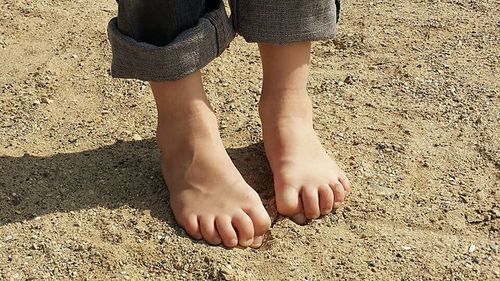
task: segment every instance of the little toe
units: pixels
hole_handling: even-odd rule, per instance
[[[261,247],[263,243],[264,240],[264,236],[256,236],[253,242],[251,246],[250,244],[250,247],[256,249]]]
[[[200,225],[201,233],[205,241],[211,245],[219,245],[223,242],[219,235],[216,229],[215,225],[215,221],[213,217],[201,217],[199,221]]]
[[[182,225],[187,234],[194,239],[199,240],[203,238],[201,234],[197,216],[195,215],[190,215],[192,216],[187,216],[186,218],[179,220],[182,221]]]
[[[346,193],[349,194],[351,192],[351,188],[350,183],[348,179],[344,173],[342,173],[339,177],[338,179],[339,181],[342,185]]]
[[[334,195],[332,190],[329,186],[323,185],[321,186],[320,186],[318,190],[319,200],[321,215],[325,215],[330,213],[332,211],[334,204]]]
[[[282,192],[277,192],[276,197],[276,204],[278,212],[282,215],[289,217],[291,217],[302,212],[302,203],[300,200],[300,196],[297,189],[293,187],[284,187],[279,189]]]
[[[333,190],[334,200],[334,209],[335,209],[339,208],[342,203],[345,199],[345,191],[343,185],[339,182],[335,182],[331,184],[330,185],[332,192]]]
[[[321,214],[319,205],[318,190],[315,188],[308,187],[304,187],[302,190],[301,194],[305,217],[309,219],[314,219],[318,218]]]
[[[221,238],[223,243],[225,247],[231,248],[236,247],[238,244],[238,239],[237,234],[233,227],[231,222],[231,218],[228,216],[218,216],[215,221],[217,230]]]
[[[236,230],[238,237],[239,245],[243,247],[248,247],[253,244],[254,234],[254,230],[252,221],[246,213],[242,212],[241,213],[233,217],[232,222],[232,224]]]

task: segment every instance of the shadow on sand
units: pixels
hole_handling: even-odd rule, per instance
[[[176,224],[169,208],[168,193],[162,180],[158,163],[159,155],[154,139],[130,142],[120,142],[94,150],[68,154],[60,154],[48,157],[25,156],[21,157],[0,157],[0,226],[32,219],[37,216],[59,212],[67,212],[100,207],[111,209],[126,205],[139,210],[150,210],[151,215],[171,225]],[[257,190],[265,202],[271,201],[273,194],[271,173],[264,154],[262,142],[241,148],[231,148],[227,150],[234,162],[249,184]]]

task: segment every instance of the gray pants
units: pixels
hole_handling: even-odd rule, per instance
[[[283,44],[295,42],[310,41],[333,38],[335,34],[340,2],[335,0],[229,0],[231,9],[231,18],[228,17],[222,0],[119,0],[118,17],[111,20],[108,26],[108,34],[111,44],[113,56],[111,71],[113,78],[133,78],[148,81],[160,81],[177,80],[202,68],[225,50],[237,33],[243,36],[246,41],[250,42]]]

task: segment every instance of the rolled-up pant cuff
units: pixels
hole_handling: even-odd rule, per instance
[[[199,21],[197,25],[179,34],[172,42],[165,46],[156,46],[143,42],[139,42],[121,32],[118,28],[116,17],[108,23],[108,36],[111,44],[113,55],[111,70],[112,76],[116,78],[133,78],[146,81],[157,81],[178,80],[202,68],[224,51],[235,36],[235,32],[225,10],[224,5],[220,5],[218,9],[207,12]]]
[[[336,34],[336,27],[339,5],[337,5],[335,0],[261,0],[241,1],[235,0],[233,3],[233,21],[239,34],[243,36],[247,42],[267,43],[282,44],[296,42],[321,40],[334,38]]]

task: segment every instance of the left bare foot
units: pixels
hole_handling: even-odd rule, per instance
[[[287,44],[258,44],[262,59],[264,75],[263,91],[259,107],[259,111],[263,126],[263,134],[266,153],[274,175],[276,199],[278,212],[293,219],[296,223],[303,224],[308,219],[314,219],[331,212],[334,208],[338,208],[351,189],[346,175],[328,155],[321,144],[313,127],[313,117],[311,101],[307,93],[306,87],[309,71],[311,45],[309,41]]]
[[[267,156],[273,172],[278,213],[291,218],[296,222],[302,224],[308,219],[316,219],[321,215],[325,215],[338,208],[345,199],[347,194],[351,191],[349,182],[344,172],[339,168],[337,164],[326,152],[320,142],[313,128],[311,101],[306,93],[300,97],[295,96],[291,98],[262,100],[260,110],[264,133],[264,142]]]

